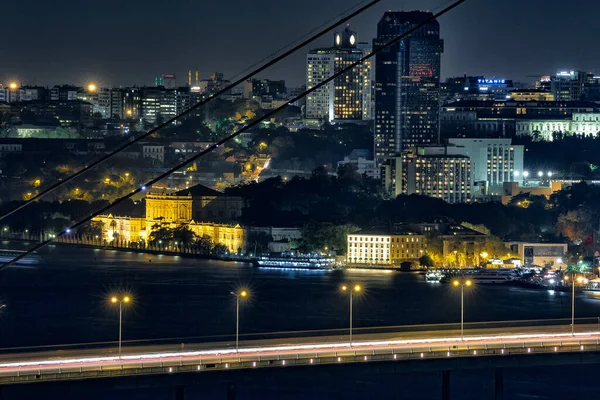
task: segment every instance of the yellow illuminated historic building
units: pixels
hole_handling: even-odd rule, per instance
[[[419,259],[424,253],[426,249],[426,241],[424,235],[416,234],[411,232],[390,234],[382,233],[359,233],[347,235],[347,264],[367,264],[382,265],[399,266],[402,262]]]
[[[146,210],[145,217],[134,217],[106,215],[97,216],[94,220],[104,224],[103,239],[109,241],[116,239],[122,242],[147,243],[151,233],[158,226],[172,229],[184,224],[199,237],[206,235],[210,236],[214,243],[226,245],[230,252],[235,253],[246,250],[246,229],[234,222],[242,215],[243,199],[233,196],[227,196],[206,187],[200,185],[172,194],[165,194],[149,193],[146,197]]]

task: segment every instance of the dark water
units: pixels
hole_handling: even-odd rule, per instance
[[[34,267],[14,267],[0,273],[0,300],[7,305],[0,319],[0,341],[2,347],[107,341],[115,340],[118,312],[107,300],[115,292],[129,292],[135,301],[124,312],[124,340],[233,334],[235,327],[235,298],[229,293],[239,288],[248,288],[251,294],[249,301],[242,306],[240,324],[242,333],[250,333],[345,328],[348,324],[348,300],[338,290],[342,283],[361,282],[365,288],[364,294],[355,298],[354,327],[457,322],[460,317],[460,293],[452,286],[425,282],[422,276],[409,273],[353,270],[330,272],[259,270],[242,263],[232,263],[130,253],[61,247],[49,247],[40,254],[42,261]],[[465,321],[485,321],[560,318],[570,318],[570,294],[497,286],[482,285],[468,290],[465,297]],[[576,312],[578,317],[600,317],[600,301],[577,295]]]
[[[360,282],[365,288],[364,294],[355,299],[354,326],[359,327],[418,324],[451,323],[460,320],[459,292],[449,285],[426,283],[421,275],[406,273],[387,273],[379,271],[293,272],[254,269],[244,264],[63,247],[49,247],[40,254],[42,261],[34,267],[14,267],[0,273],[0,300],[7,305],[0,317],[0,342],[3,347],[46,345],[116,340],[119,313],[107,300],[115,292],[129,292],[134,300],[124,313],[124,340],[176,337],[190,337],[233,334],[235,327],[235,301],[230,292],[240,288],[248,288],[251,294],[249,301],[241,307],[241,332],[247,333],[346,328],[348,323],[348,299],[339,293],[341,283]],[[267,386],[259,381],[247,380],[237,386],[237,399],[266,399],[293,398],[297,399],[362,398],[370,394],[377,398],[440,399],[440,382],[438,374],[425,373],[400,376],[392,387],[377,376],[349,381],[341,385],[329,379],[318,379],[310,373],[300,371]],[[570,294],[497,286],[480,285],[466,292],[466,321],[487,321],[562,318],[570,317]],[[555,367],[506,370],[504,399],[578,399],[597,398],[596,372],[584,365],[568,368]],[[6,398],[23,398],[37,392],[55,398],[97,398],[130,399],[135,398],[172,399],[175,388],[123,390],[102,381],[88,385],[83,383],[48,387],[35,385],[10,388],[4,392]],[[452,399],[493,399],[493,370],[453,372]],[[228,398],[226,387],[219,383],[211,386],[190,386],[186,398]],[[576,310],[578,318],[600,316],[600,301],[577,295]],[[2,247],[15,247],[6,241]]]

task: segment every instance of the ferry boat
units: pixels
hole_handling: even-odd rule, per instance
[[[471,269],[458,272],[454,274],[445,275],[440,282],[445,283],[450,283],[456,279],[469,279],[475,284],[500,284],[512,282],[518,279],[518,271],[511,269]]]
[[[514,281],[517,277],[516,271],[512,269],[484,269],[474,274],[470,277],[475,284],[500,284],[509,282]]]
[[[317,254],[276,253],[274,253],[267,255],[258,257],[252,261],[254,266],[260,268],[294,269],[315,270],[331,270],[336,268],[336,260],[332,257],[327,257]]]
[[[15,258],[24,253],[24,251],[12,250],[0,250],[0,265],[11,261]],[[14,263],[20,265],[27,265],[36,264],[38,261],[38,257],[35,255],[29,255]]]
[[[430,270],[426,272],[425,276],[425,280],[428,282],[440,282],[444,276],[440,271],[434,271]]]

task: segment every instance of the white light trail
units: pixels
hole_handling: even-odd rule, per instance
[[[240,348],[238,352],[234,349],[215,349],[198,351],[168,352],[149,353],[132,355],[93,357],[69,358],[54,360],[40,360],[16,362],[0,363],[0,369],[7,369],[32,367],[48,369],[52,367],[59,367],[70,364],[113,364],[117,365],[152,360],[156,362],[167,361],[171,358],[218,357],[257,353],[283,353],[293,351],[300,353],[313,353],[317,350],[323,350],[338,351],[348,349],[355,351],[373,347],[383,347],[404,346],[441,343],[463,345],[476,342],[483,344],[490,341],[539,341],[539,339],[562,339],[567,340],[574,337],[596,339],[600,331],[570,334],[564,333],[499,335],[483,336],[468,336],[463,339],[459,337],[433,338],[427,339],[364,341],[354,341],[351,346],[349,342],[335,343],[318,343],[299,345],[289,345]]]

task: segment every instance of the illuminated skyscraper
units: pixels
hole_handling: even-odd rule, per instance
[[[440,37],[438,21],[432,21],[399,42],[378,53],[375,62],[375,135],[374,152],[378,167],[388,158],[414,145],[437,143],[439,134],[439,120],[440,70],[443,41]],[[378,25],[377,37],[372,48],[376,50],[397,36],[402,34],[433,15],[429,12],[414,11],[408,12],[390,12],[385,13]]]
[[[306,117],[310,119],[325,119],[330,122],[345,122],[367,120],[371,118],[371,98],[370,94],[372,85],[371,68],[371,62],[365,62],[307,96],[306,105]],[[363,57],[370,49],[359,48],[356,33],[347,28],[342,32],[336,32],[334,36],[334,47],[311,50],[307,56],[307,90],[327,79],[334,74],[342,70]]]

